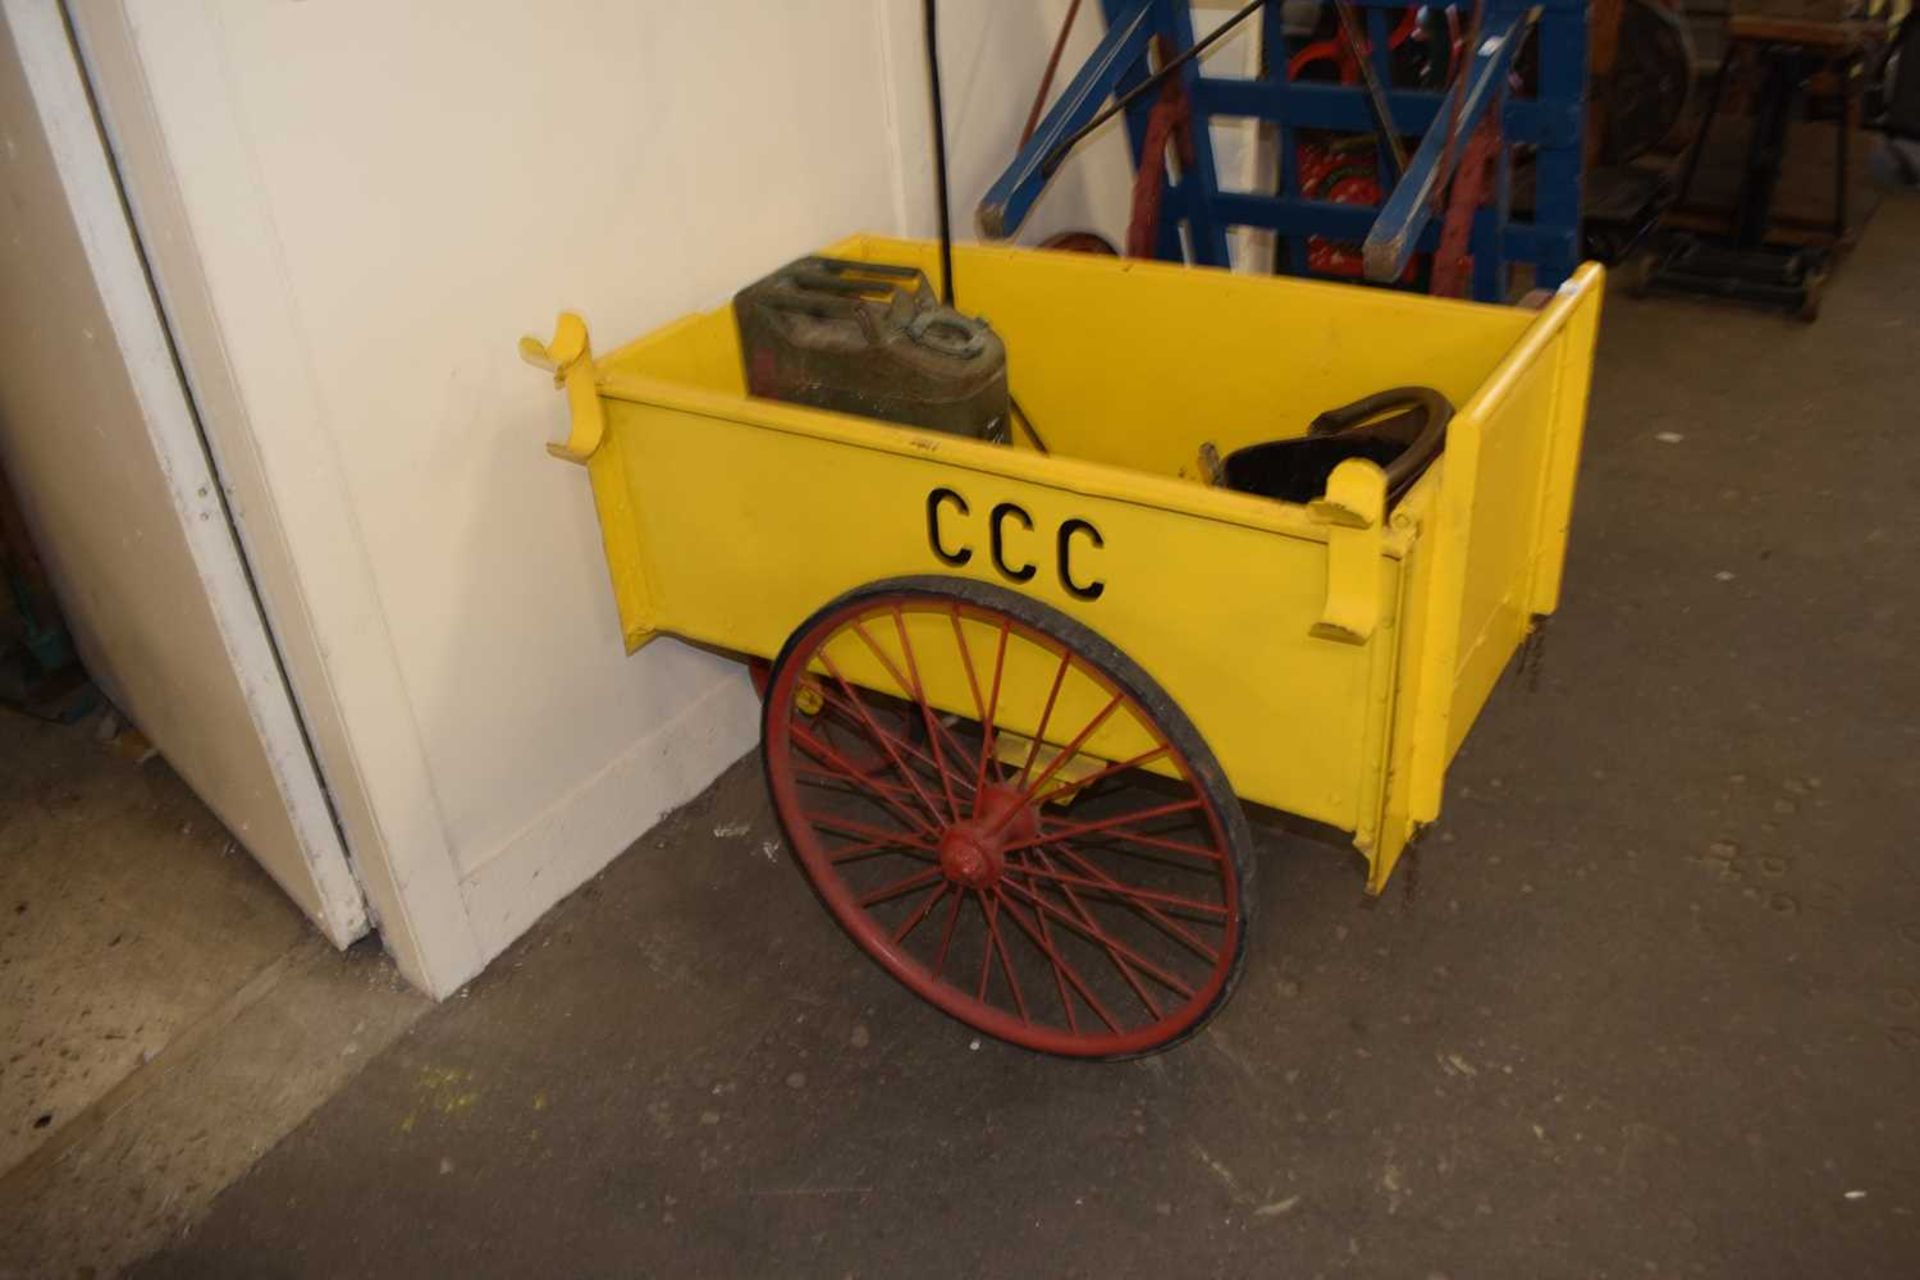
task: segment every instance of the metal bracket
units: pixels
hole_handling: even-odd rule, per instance
[[[553,373],[555,386],[565,390],[572,420],[567,442],[546,445],[551,456],[585,465],[601,445],[605,434],[605,415],[595,387],[596,372],[585,322],[577,313],[565,312],[558,317],[554,339],[544,344],[531,335],[521,338],[518,348],[523,361]]]
[[[1501,100],[1510,62],[1542,10],[1537,6],[1514,16],[1503,29],[1487,35],[1473,51],[1469,66],[1446,96],[1434,124],[1425,133],[1401,180],[1396,184],[1363,243],[1363,261],[1366,278],[1380,283],[1397,279],[1404,270],[1434,209],[1434,194],[1444,186],[1482,115]],[[1456,97],[1460,99],[1457,115],[1457,137],[1449,137]]]
[[[1046,163],[1060,142],[1090,121],[1131,72],[1141,65],[1154,32],[1152,0],[1140,0],[1110,23],[1098,46],[1055,103],[1017,157],[983,197],[976,211],[976,223],[983,237],[996,240],[1009,238],[1016,232],[1054,172]]]
[[[1312,636],[1353,644],[1365,644],[1377,628],[1382,607],[1380,570],[1387,496],[1386,474],[1377,464],[1353,457],[1335,467],[1322,496],[1306,504],[1309,517],[1328,526],[1327,595],[1321,618],[1311,627]]]

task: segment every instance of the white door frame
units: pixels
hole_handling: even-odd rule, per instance
[[[367,909],[245,562],[196,417],[181,380],[170,335],[162,321],[61,11],[53,0],[0,0],[94,283],[181,532],[292,830],[297,853],[259,859],[334,944],[343,947],[369,930]],[[220,779],[201,779],[209,801],[220,809]],[[166,752],[166,726],[144,726]]]
[[[234,516],[234,524],[375,926],[404,977],[433,996],[445,997],[475,975],[488,957],[474,930],[365,544],[331,439],[290,297],[285,290],[228,290],[247,302],[215,316],[213,266],[254,279],[283,280],[287,272],[248,142],[230,98],[219,17],[214,6],[194,0],[65,0],[63,5],[185,381]],[[191,77],[208,92],[189,95],[191,110],[161,125],[145,58],[159,49],[169,73]],[[193,172],[195,197],[218,207],[222,241],[218,256],[202,253],[177,170]],[[258,340],[236,353],[223,340],[223,324],[243,327]],[[248,403],[242,385],[274,388],[270,410]]]

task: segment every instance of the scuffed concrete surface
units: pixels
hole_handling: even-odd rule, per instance
[[[193,1235],[140,1269],[156,1276],[647,1274],[686,1276],[1176,1275],[1894,1277],[1920,1274],[1920,887],[1913,847],[1920,809],[1912,762],[1920,745],[1920,431],[1920,204],[1892,200],[1836,281],[1819,325],[1688,303],[1613,301],[1608,317],[1564,612],[1554,621],[1537,687],[1509,676],[1455,767],[1444,824],[1380,903],[1366,904],[1352,855],[1263,827],[1259,929],[1239,996],[1206,1034],[1171,1055],[1118,1067],[1060,1063],[975,1039],[892,983],[844,942],[781,857],[756,768],[748,761],[551,915],[461,998],[437,1009],[231,1189]]]
[[[0,993],[0,1172],[13,1168],[183,1029],[213,1009],[299,939],[307,926],[298,912],[164,762],[137,764],[96,742],[88,726],[58,726],[0,709]]]
[[[96,743],[87,728],[46,725],[0,709],[0,1118],[0,1276],[106,1275],[164,1244],[205,1212],[213,1198],[427,1008],[371,944],[343,956],[331,950],[164,762],[141,765]]]

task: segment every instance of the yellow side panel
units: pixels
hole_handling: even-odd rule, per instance
[[[1533,591],[1532,611],[1540,616],[1556,611],[1559,602],[1566,545],[1569,536],[1575,486],[1587,412],[1603,294],[1597,289],[1570,315],[1558,348],[1558,389],[1555,395],[1551,455],[1547,461],[1539,534],[1540,552]]]
[[[1089,624],[1146,669],[1195,722],[1243,796],[1351,830],[1356,824],[1374,648],[1312,638],[1326,595],[1325,542],[1002,472],[1010,452],[918,433],[870,447],[796,430],[609,398],[610,435],[618,440],[636,539],[628,550],[643,559],[657,629],[761,657],[774,655],[803,619],[841,593],[879,579],[941,573],[997,583],[1053,605]],[[1068,571],[1081,589],[1101,588],[1098,599],[1076,599],[1062,582],[1060,530],[1068,525]],[[1022,582],[995,565],[991,532],[996,507],[1003,510],[1001,560]],[[942,549],[967,563],[948,566],[936,555],[928,518],[931,502]],[[1395,599],[1397,562],[1382,558],[1382,592]],[[968,709],[954,682],[941,699],[952,710]],[[781,407],[772,418],[830,419]]]
[[[1471,532],[1462,587],[1460,640],[1456,658],[1456,685],[1445,750],[1448,760],[1454,755],[1509,660],[1531,626],[1531,600],[1544,466],[1553,422],[1552,401],[1559,351],[1551,347],[1517,379],[1510,394],[1484,424],[1472,507]]]
[[[731,307],[688,315],[597,360],[599,371],[643,376],[663,382],[737,396],[745,396],[744,372],[740,355],[738,332]]]
[[[1589,263],[1575,273],[1454,419],[1442,459],[1393,519],[1417,521],[1420,536],[1402,563],[1404,637],[1398,665],[1380,840],[1374,852],[1370,887],[1378,891],[1410,836],[1439,816],[1445,770],[1538,611],[1554,602],[1564,550],[1604,273]],[[1420,497],[1431,505],[1408,512]]]

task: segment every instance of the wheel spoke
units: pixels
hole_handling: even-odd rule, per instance
[[[996,718],[1011,627],[1011,622],[1003,617],[1000,625],[990,694],[982,723],[982,736],[978,769],[976,773],[975,812],[977,817],[981,794],[985,791],[989,763],[992,759],[996,734]]]
[[[943,877],[943,872],[935,866],[871,892],[858,899],[858,906],[867,907],[886,901]]]
[[[864,785],[873,782],[870,776],[862,773],[839,753],[818,738],[806,726],[794,725],[792,729],[795,739],[803,748],[836,771],[848,781]],[[871,786],[872,794],[887,808],[906,821],[923,836],[933,836],[934,828],[912,809],[892,794],[893,789],[890,784],[884,786]]]
[[[1059,666],[1056,671],[1027,755],[1017,779],[1017,785],[1024,784],[1035,761],[1045,737],[1045,733],[1066,674],[1072,662],[1072,651],[1063,649]]]
[[[1076,838],[1093,833],[1109,831],[1127,824],[1201,809],[1204,803],[1198,798],[1165,804],[1084,823],[1042,831],[1034,837],[1006,845],[1008,850],[1025,847],[1045,841]],[[1218,861],[1220,856],[1217,852],[1200,849],[1196,846],[1184,846],[1187,850]]]
[[[1077,791],[1081,791],[1104,779],[1144,765],[1172,753],[1171,744],[1164,744],[1126,760],[1110,764],[1093,773],[1072,781],[1032,800],[1037,805],[1051,802]]]
[[[1004,882],[1009,892],[1019,896],[1034,908],[1047,912],[1104,950],[1110,949],[1124,956],[1144,973],[1186,998],[1191,998],[1194,992],[1186,983],[1093,924],[1082,922],[1044,898],[1037,896],[1030,885],[1018,885],[1009,880]],[[1045,874],[1030,866],[1022,866],[1021,872],[1028,875]]]
[[[966,781],[947,765],[941,743],[943,737],[958,759],[970,754],[940,717],[926,697],[900,609],[896,605],[892,611],[907,667],[905,676],[859,622],[853,623],[853,629],[909,699],[917,705],[933,756],[931,760],[916,748],[911,748],[912,756],[931,766],[948,799],[950,813],[956,821],[961,812],[954,790],[954,784],[966,785]],[[896,739],[898,745],[911,746]]]
[[[895,799],[911,798],[907,789],[896,784],[888,782],[867,773],[856,773],[843,770],[823,769],[799,765],[795,771],[797,776],[819,785],[838,783],[854,783],[859,788]],[[857,790],[846,794],[860,794]]]
[[[1032,924],[1023,917],[1014,903],[1010,899],[1005,902],[1007,913],[1035,945],[1039,947],[1053,965],[1056,973],[1067,981],[1111,1032],[1121,1035],[1122,1027],[1095,995],[1071,964],[1065,961],[1051,943],[1040,935]],[[1042,918],[1036,911],[1036,919]]]
[[[1064,829],[1043,832],[1042,840],[1053,841],[1064,837],[1074,839],[1085,847],[1136,857],[1146,856],[1132,850],[1113,847],[1104,842],[1110,839],[1117,839],[1159,851],[1172,853],[1218,863],[1223,860],[1223,853],[1200,846],[1116,828],[1105,829],[1092,833],[1102,837],[1100,841],[1086,841],[1083,834]]]
[[[1076,756],[1087,740],[1124,700],[1122,695],[1116,694],[1103,708],[1068,744],[1060,749],[1042,773],[1025,789],[1020,798],[1020,807],[1032,803],[1039,789],[1057,773],[1068,760]],[[1010,810],[1001,822],[1007,821],[1015,810]]]
[[[1180,924],[1151,905],[1143,902],[1135,902],[1129,904],[1177,940],[1192,949],[1211,964],[1219,961],[1219,953]],[[1081,857],[1067,845],[1042,846],[1037,850],[1050,867],[1054,865],[1051,858],[1046,855],[1046,849],[1052,847],[1075,866],[1080,872],[1124,891],[1124,883],[1114,880],[1094,864]]]
[[[891,746],[906,759],[923,765],[928,773],[938,774],[938,769],[933,760],[910,741],[882,728],[878,731],[884,734]],[[823,689],[822,696],[827,708],[844,716],[852,729],[864,736],[869,734],[867,727],[860,719],[855,709],[848,705],[839,695]],[[954,780],[960,785],[971,787],[966,777],[956,776]],[[954,742],[949,730],[948,736],[950,744]],[[968,754],[963,748],[961,754]]]
[[[1029,865],[1024,868],[1027,874],[1040,876],[1065,884],[1069,884],[1110,894],[1118,894],[1132,901],[1160,903],[1199,913],[1225,918],[1229,913],[1227,907],[1221,904],[1209,903],[1179,895],[1111,881],[1106,883],[1089,877],[1053,870],[1046,870]]]
[[[930,914],[941,897],[952,887],[952,883],[943,879],[934,886],[933,890],[906,919],[893,935],[893,939],[896,944],[904,944],[906,939],[923,920]]]
[[[1156,1020],[1164,1016],[1158,1004],[1137,977],[1133,969],[1119,951],[1103,942],[1103,946],[1118,971],[1146,1006],[1151,1016]],[[1057,887],[1076,913],[1086,925],[1097,928],[1091,913],[1073,892],[1071,886],[1059,885]],[[1031,851],[1049,867],[1053,862],[1042,848]],[[1043,897],[1040,885],[1031,885],[1032,891]],[[1027,865],[1023,857],[1022,866]]]
[[[937,954],[933,971],[936,978],[942,975],[961,910],[968,892],[962,889],[954,895]]]
[[[948,804],[949,811],[958,821],[960,808],[954,792],[953,779],[946,763],[940,740],[948,731],[935,714],[928,700],[908,635],[901,609],[896,605],[892,610],[896,633],[900,642],[914,696],[919,703],[928,738]]]
[[[929,854],[934,852],[934,846],[926,841],[836,815],[803,810],[802,815],[816,827],[873,841],[889,842],[905,849],[917,850]]]
[[[1075,1011],[1065,978],[1056,964],[1052,970],[1067,1022],[1070,1031],[1077,1033],[1078,1029]],[[1051,932],[1044,913],[1036,913],[1040,933],[1046,949],[1050,954],[1053,945]]]
[[[831,854],[828,860],[835,865],[839,865],[887,853],[902,853],[908,856],[921,856],[900,846],[894,840],[870,841],[855,845],[842,847]]]
[[[993,950],[997,952],[1017,1009],[1023,1023],[1032,1022],[1010,958],[1005,941],[996,919],[999,909],[1000,899],[998,893],[986,898],[987,908],[986,917]]]
[[[955,639],[974,705],[976,722],[985,723],[986,711],[978,678],[964,633],[959,605],[956,603],[950,606],[950,616]]]
[[[925,808],[936,827],[943,821],[937,807],[922,787],[917,775],[907,768],[895,746],[893,737],[880,728],[852,686],[839,671],[823,648],[817,656],[844,691],[852,707],[863,722],[874,741],[887,755]]]
[[[934,757],[935,772],[948,803],[948,818],[958,820],[959,810],[953,794],[952,782],[942,760],[935,718],[918,682],[917,673],[911,675],[903,674],[872,637],[861,621],[854,621],[852,629],[907,697],[918,708]],[[911,652],[907,645],[903,619],[896,605],[893,613],[905,656],[912,672]]]

